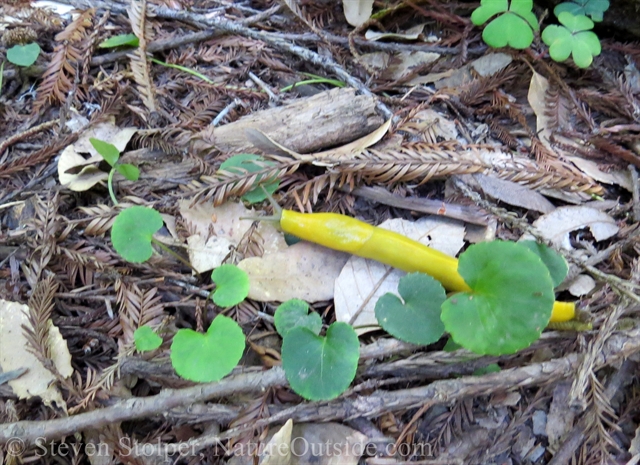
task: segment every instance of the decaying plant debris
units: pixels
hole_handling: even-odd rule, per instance
[[[636,168],[640,168],[640,46],[611,36],[604,41],[603,53],[586,72],[530,52],[487,50],[468,18],[473,7],[438,0],[385,2],[392,13],[352,30],[338,2],[179,0],[65,0],[75,13],[62,15],[32,7],[28,0],[6,0],[0,7],[2,18],[18,18],[2,31],[2,55],[10,45],[37,40],[43,51],[34,66],[23,70],[5,62],[0,99],[0,274],[2,299],[29,305],[24,335],[37,363],[50,372],[58,396],[46,406],[39,396],[21,400],[8,383],[23,372],[0,373],[0,458],[6,463],[98,463],[85,446],[89,443],[106,444],[115,463],[159,463],[164,456],[176,461],[181,444],[194,454],[180,458],[186,463],[221,463],[232,460],[225,451],[242,444],[263,442],[283,423],[340,421],[365,434],[372,444],[395,444],[405,455],[361,458],[371,463],[440,460],[433,463],[637,463],[640,404],[637,376],[640,339],[637,320],[639,188]],[[177,377],[168,360],[168,341],[177,328],[205,329],[219,310],[207,298],[211,284],[169,255],[157,254],[146,264],[128,265],[112,249],[108,230],[123,205],[150,205],[177,221],[167,240],[184,243],[194,226],[180,219],[178,201],[221,204],[246,193],[260,176],[281,180],[281,204],[305,211],[338,211],[379,223],[386,218],[434,213],[467,222],[470,237],[516,239],[525,233],[541,236],[531,225],[541,214],[509,199],[513,192],[541,192],[557,206],[577,204],[604,210],[616,220],[619,233],[596,244],[586,228],[571,233],[571,276],[590,275],[597,285],[579,300],[593,331],[547,331],[537,343],[514,356],[486,357],[442,350],[443,344],[417,348],[375,333],[361,337],[361,364],[356,381],[343,397],[327,403],[305,403],[288,389],[273,334],[273,305],[247,301],[227,313],[243,327],[251,347],[235,373],[218,383],[198,386]],[[121,205],[113,207],[104,185],[80,193],[60,186],[56,176],[59,153],[78,140],[85,127],[107,122],[118,128],[138,128],[121,160],[141,167],[140,181],[115,180]],[[238,152],[260,152],[272,163],[259,173],[216,174],[221,162]],[[145,324],[161,325],[167,332],[164,345],[149,356],[135,353],[133,331]],[[262,254],[264,244],[254,226],[228,255],[229,263]],[[59,330],[71,354],[72,376],[53,361],[52,326]],[[491,176],[531,189],[483,192],[469,175]],[[103,50],[97,45],[113,35],[133,32],[140,41],[136,49]],[[279,89],[307,78],[303,72],[343,81],[345,89],[308,84],[283,93]],[[331,301],[315,304],[327,324],[335,317]],[[199,71],[206,80],[178,69],[161,66],[149,58]],[[367,42],[367,29],[396,34]],[[503,369],[498,373],[477,373],[495,362]],[[65,455],[58,453],[62,444],[75,446]],[[141,452],[128,444],[149,445]]]

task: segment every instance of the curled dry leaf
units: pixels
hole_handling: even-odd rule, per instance
[[[47,406],[53,403],[59,408],[65,409],[66,405],[55,383],[56,378],[30,351],[30,347],[22,329],[23,325],[30,326],[28,317],[29,309],[27,305],[0,299],[0,367],[4,373],[26,367],[28,372],[16,379],[9,381],[9,384],[17,396],[22,399],[29,399],[36,396],[40,397]],[[73,369],[71,365],[71,356],[66,343],[57,327],[49,319],[48,324],[48,345],[53,363],[62,376],[67,378],[73,374]]]
[[[230,253],[230,248],[238,245],[252,224],[253,220],[241,219],[256,216],[254,210],[247,210],[241,202],[230,202],[214,208],[212,204],[197,204],[191,207],[189,200],[180,200],[179,205],[180,213],[191,235],[187,239],[187,249],[191,265],[199,272],[208,271],[221,265],[223,260]],[[282,234],[276,230],[274,226],[268,222],[261,222],[257,232],[264,241],[263,247],[266,254],[287,247]]]
[[[375,316],[375,305],[378,299],[388,291],[397,295],[398,282],[406,273],[402,271],[393,269],[375,261],[353,256],[347,262],[335,283],[335,293],[336,321],[350,323],[354,315],[359,314],[352,324],[356,326],[377,325],[377,320]],[[400,219],[394,219],[383,222],[380,227],[397,232],[450,255],[455,257],[464,244],[465,228],[461,222],[437,217],[426,217],[413,222]],[[376,328],[364,328],[356,330],[360,335]]]
[[[360,59],[375,69],[380,71],[380,78],[387,80],[398,80],[409,74],[413,68],[419,67],[436,61],[441,55],[437,53],[417,51],[406,51],[393,54],[389,54],[385,52],[377,52],[363,55]]]
[[[365,34],[365,39],[371,41],[375,41],[383,39],[393,39],[416,40],[422,34],[425,24],[419,24],[415,26],[410,28],[403,32],[399,32],[395,33],[391,32],[380,32],[371,30],[367,30]]]
[[[292,456],[291,453],[291,444],[292,436],[293,422],[290,418],[273,436],[266,445],[259,461],[259,465],[290,465]]]
[[[355,27],[362,25],[369,19],[372,13],[373,9],[374,0],[343,0],[343,8],[346,19],[349,24]]]
[[[617,233],[619,229],[615,221],[612,217],[605,213],[593,208],[584,206],[567,206],[558,208],[552,212],[543,216],[536,220],[533,224],[543,237],[551,242],[556,246],[568,250],[573,250],[570,241],[570,232],[585,228],[589,228],[595,240],[599,241],[607,239],[611,237]]]
[[[128,142],[138,129],[130,128],[119,129],[111,121],[98,124],[84,132],[75,143],[68,146],[63,151],[58,162],[58,170],[59,180],[62,185],[74,191],[85,191],[102,181],[107,181],[108,173],[99,169],[98,165],[104,160],[90,143],[90,138],[94,138],[111,143],[121,152],[125,149]],[[83,155],[88,153],[88,158]]]

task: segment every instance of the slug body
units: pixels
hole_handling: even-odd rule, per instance
[[[376,227],[347,216],[333,213],[300,213],[288,210],[281,210],[280,225],[283,231],[304,240],[337,250],[380,262],[407,272],[422,272],[441,282],[447,290],[459,292],[471,291],[457,270],[459,264],[457,259],[397,233]],[[561,322],[571,320],[575,315],[575,304],[567,302],[555,302],[550,322]]]

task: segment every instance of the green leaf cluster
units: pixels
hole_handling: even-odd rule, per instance
[[[601,49],[600,41],[595,33],[590,30],[594,27],[594,21],[602,21],[603,14],[609,7],[609,0],[575,0],[557,5],[554,12],[561,25],[547,25],[541,36],[544,43],[549,46],[549,55],[556,61],[564,61],[571,56],[578,67],[585,68],[591,65],[594,56],[600,55]],[[532,10],[533,0],[498,0],[481,0],[481,5],[471,14],[472,23],[479,26],[490,21],[484,28],[482,36],[485,43],[494,48],[509,46],[518,49],[524,49],[530,46],[534,38],[534,33],[539,30],[537,19]]]
[[[554,303],[554,289],[565,277],[568,270],[565,259],[546,246],[532,242],[516,243],[500,241],[473,245],[460,256],[458,271],[472,290],[445,297],[444,289],[440,283],[425,275],[418,273],[408,274],[401,279],[398,288],[400,298],[388,292],[377,301],[375,309],[376,318],[383,329],[399,339],[416,344],[429,344],[437,341],[446,331],[450,334],[453,342],[476,353],[496,355],[515,353],[537,340],[549,321]]]
[[[127,179],[131,181],[137,181],[139,178],[140,172],[138,168],[131,164],[127,164],[119,163],[120,151],[113,144],[94,138],[90,138],[90,142],[94,148],[111,167],[108,179],[108,186],[110,195],[115,205],[118,204],[113,188],[113,175],[117,171]]]

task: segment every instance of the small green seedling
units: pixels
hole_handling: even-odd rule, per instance
[[[141,263],[149,259],[153,253],[153,248],[150,242],[154,241],[153,236],[163,226],[163,221],[160,213],[151,208],[142,206],[133,206],[122,211],[118,214],[112,226],[111,233],[112,244],[117,252],[126,260],[132,263]]]
[[[127,179],[131,181],[138,181],[140,173],[138,168],[133,165],[118,163],[120,152],[113,144],[94,138],[90,138],[90,142],[94,148],[111,167],[108,179],[108,189],[114,205],[118,204],[113,188],[113,177],[116,171],[123,175]]]
[[[172,364],[178,375],[188,380],[196,382],[209,382],[218,381],[231,372],[241,358],[245,348],[245,338],[241,328],[234,320],[219,314],[213,321],[205,334],[199,333],[190,329],[181,329],[175,334],[171,347],[171,357]]]
[[[305,326],[294,327],[287,332],[283,340],[282,349],[282,364],[287,379],[294,391],[306,399],[311,400],[329,400],[335,398],[346,390],[355,377],[359,358],[359,343],[357,335],[350,325],[340,322],[334,322],[328,329],[325,336],[318,335]]]
[[[481,6],[474,10],[471,17],[473,23],[478,26],[495,17],[484,29],[482,36],[486,44],[497,49],[508,45],[516,49],[524,49],[530,46],[534,37],[533,32],[539,30],[537,19],[532,11],[533,5],[532,0],[512,0],[510,6],[508,0],[481,0]]]
[[[121,46],[131,46],[136,47],[139,45],[139,41],[138,37],[134,34],[121,34],[112,37],[102,42],[97,46],[100,48],[113,48]]]
[[[219,170],[236,175],[240,175],[258,172],[270,167],[276,166],[273,162],[267,161],[258,155],[244,153],[233,156],[222,163]],[[262,175],[258,175],[255,182],[257,186],[245,194],[242,199],[251,204],[264,201],[278,189],[280,182],[277,180],[273,181],[263,179]]]
[[[38,57],[41,51],[40,46],[36,43],[29,43],[31,44],[19,45],[21,44],[15,45],[7,50],[6,55],[8,61],[18,66],[24,67],[28,67],[34,64]]]
[[[596,34],[590,30],[594,27],[593,21],[583,15],[579,16],[575,16],[567,12],[563,12],[558,15],[558,19],[563,26],[551,25],[545,28],[542,34],[542,39],[549,47],[549,53],[552,59],[556,61],[564,61],[571,55],[576,65],[581,68],[586,68],[593,62],[593,57],[599,55],[601,51],[601,44]]]
[[[157,349],[162,343],[162,338],[150,327],[145,325],[138,328],[134,333],[134,340],[136,348],[139,352],[151,351]]]
[[[221,307],[226,308],[234,306],[242,302],[248,296],[250,285],[247,273],[234,265],[228,264],[224,264],[214,270],[211,276],[212,281],[216,284],[216,288],[212,295],[212,299],[215,304]]]
[[[594,22],[601,22],[603,19],[603,14],[610,6],[609,0],[572,0],[574,1],[558,4],[554,9],[554,13],[557,18],[561,13],[566,12],[570,13],[575,16],[585,15],[586,16],[590,16]]]
[[[274,323],[279,334],[284,338],[290,330],[296,327],[305,327],[310,330],[313,334],[318,335],[322,328],[322,321],[320,316],[315,312],[309,313],[309,306],[305,301],[298,299],[291,299],[281,304],[276,310],[274,317]]]
[[[279,92],[286,92],[291,90],[297,87],[305,85],[320,84],[327,84],[335,86],[341,88],[345,87],[345,83],[341,81],[320,76],[315,75],[310,73],[300,73],[310,78],[307,80],[303,80],[287,86],[283,87]]]
[[[426,345],[438,341],[444,333],[444,326],[440,318],[442,304],[446,299],[445,291],[442,285],[431,277],[421,273],[411,273],[401,278],[398,287],[398,292],[403,300],[391,293],[384,294],[377,302],[375,308],[376,319],[383,329],[396,338],[415,344]]]

